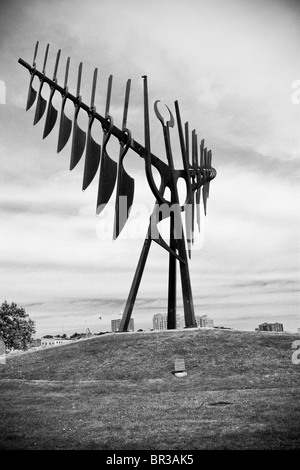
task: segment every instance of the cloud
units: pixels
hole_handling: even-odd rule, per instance
[[[194,250],[190,266],[196,311],[205,310],[221,322],[252,327],[261,319],[280,315],[283,310],[292,327],[296,328],[299,273],[299,197],[300,107],[291,102],[292,82],[300,78],[299,45],[299,8],[295,2],[267,1],[246,1],[210,2],[195,0],[103,2],[87,0],[84,6],[78,0],[45,2],[13,0],[2,5],[0,61],[4,64],[0,77],[6,84],[7,104],[0,106],[0,142],[1,292],[4,297],[27,304],[42,328],[53,328],[63,312],[79,326],[102,308],[108,317],[117,313],[126,299],[146,233],[154,198],[147,184],[142,159],[130,152],[126,158],[125,168],[136,181],[135,202],[126,228],[116,242],[112,242],[114,194],[106,212],[100,217],[95,216],[98,175],[85,193],[81,192],[84,157],[73,172],[69,173],[70,141],[60,155],[56,154],[58,125],[46,139],[42,140],[44,118],[33,128],[34,107],[25,113],[29,74],[17,63],[19,56],[31,63],[36,40],[40,41],[37,63],[41,69],[46,43],[51,43],[46,74],[52,75],[57,49],[63,50],[58,75],[62,83],[67,56],[71,56],[69,81],[70,91],[75,94],[78,65],[83,60],[82,97],[89,103],[94,66],[100,68],[95,102],[99,113],[104,113],[108,75],[114,74],[111,110],[116,126],[121,124],[126,79],[132,79],[128,124],[136,141],[144,142],[142,74],[148,75],[151,116],[151,143],[153,153],[165,160],[162,129],[153,112],[153,101],[159,98],[173,110],[175,99],[179,100],[182,117],[213,152],[213,164],[219,173],[211,185],[207,219],[202,218],[203,246]],[[168,254],[153,242],[143,278],[135,312],[138,322],[151,322],[153,311],[166,309]],[[171,135],[176,169],[182,165],[176,127]],[[110,142],[108,149],[114,160],[118,155],[118,142]],[[93,136],[100,144],[102,140],[101,127],[94,125]],[[81,112],[80,125],[86,130],[87,116]],[[60,96],[56,94],[53,103],[60,111]],[[67,114],[72,119],[74,108],[68,104]],[[178,304],[181,309],[180,285],[178,281]],[[46,86],[42,95],[47,98],[49,91]]]

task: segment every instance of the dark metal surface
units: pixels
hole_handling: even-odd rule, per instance
[[[36,90],[34,89],[32,85],[35,75],[34,71],[36,70],[36,58],[38,50],[39,42],[38,40],[35,47],[35,48],[33,60],[33,70],[31,73],[30,71],[31,75],[28,93],[26,108],[26,111],[30,109],[34,102],[37,94]]]
[[[108,81],[107,93],[106,100],[105,117],[109,124],[109,128],[103,128],[104,133],[103,138],[101,156],[99,179],[98,188],[97,205],[96,210],[97,214],[100,214],[110,199],[114,189],[117,177],[117,163],[108,155],[107,148],[108,143],[112,135],[113,125],[113,119],[109,113],[111,96],[113,77],[114,76],[110,75]]]
[[[134,195],[134,180],[126,171],[123,164],[124,159],[130,147],[131,137],[131,133],[127,126],[127,119],[131,84],[131,80],[128,80],[126,85],[122,126],[122,131],[128,133],[126,144],[120,146],[117,180],[116,198],[115,205],[115,214],[113,235],[113,239],[117,238],[127,222],[133,201]]]
[[[45,124],[44,129],[43,138],[47,137],[52,130],[56,122],[58,112],[57,111],[55,107],[53,106],[52,101],[56,89],[57,83],[57,72],[60,56],[61,50],[59,50],[57,54],[57,55],[54,72],[53,76],[53,80],[54,84],[51,89],[46,116]]]
[[[70,61],[70,57],[68,57],[66,65],[64,85],[64,92],[62,95],[62,102],[60,118],[59,132],[57,150],[58,153],[64,148],[68,141],[71,134],[72,126],[72,121],[66,116],[65,111],[65,107],[67,100],[67,96],[68,89],[67,85]]]
[[[204,212],[206,214],[211,180],[215,178],[217,172],[212,166],[212,152],[205,147],[203,138],[198,150],[198,138],[195,128],[191,134],[191,144],[188,121],[183,129],[178,101],[174,102],[183,169],[175,169],[171,144],[170,129],[174,128],[175,122],[171,109],[166,105],[170,117],[166,122],[159,109],[159,99],[154,104],[154,112],[162,127],[167,164],[151,152],[151,143],[150,120],[147,75],[143,75],[144,115],[144,146],[134,140],[127,126],[127,121],[131,81],[127,81],[125,95],[122,128],[117,128],[109,111],[112,91],[112,74],[108,80],[105,115],[97,113],[95,105],[95,97],[98,69],[94,69],[90,106],[83,103],[80,93],[82,70],[82,63],[79,64],[76,97],[70,93],[67,86],[70,58],[66,62],[64,87],[59,86],[56,79],[60,55],[60,49],[56,58],[53,79],[47,77],[45,71],[49,48],[47,44],[42,72],[36,69],[37,42],[32,66],[19,58],[19,63],[31,73],[26,106],[26,110],[30,109],[37,96],[34,125],[40,120],[45,111],[47,102],[41,94],[45,82],[50,88],[43,139],[51,132],[55,125],[58,113],[51,102],[56,91],[62,96],[57,152],[61,151],[68,141],[72,131],[72,121],[65,114],[66,101],[70,100],[74,105],[73,131],[70,166],[71,171],[79,162],[85,149],[85,157],[83,177],[83,190],[90,185],[100,166],[96,210],[99,215],[108,202],[116,185],[115,215],[113,233],[113,239],[117,238],[127,222],[134,197],[134,180],[124,168],[124,159],[130,149],[144,159],[146,177],[156,202],[150,220],[143,247],[121,321],[120,330],[127,331],[128,326],[152,241],[154,241],[168,252],[169,259],[168,308],[168,329],[176,328],[176,302],[177,266],[179,266],[186,328],[196,326],[188,262],[194,238],[195,212],[196,208],[197,225],[200,231],[200,213],[201,187]],[[110,157],[107,147],[112,137],[117,138],[120,145],[118,162]],[[169,242],[165,241],[159,232],[159,223],[167,217],[170,221]],[[96,119],[100,123],[103,131],[102,145],[98,144],[92,136],[92,127]],[[179,178],[184,178],[186,189],[186,197],[184,203],[180,204],[177,186]],[[88,117],[87,134],[78,124],[78,115],[80,110],[85,111]],[[160,187],[157,186],[153,173],[153,166],[160,174]],[[36,76],[40,81],[38,95],[32,84]],[[185,212],[185,233],[181,219],[181,212]],[[166,189],[170,189],[171,199],[166,199]],[[161,210],[165,205],[169,210],[166,214]]]
[[[94,72],[92,89],[91,98],[89,118],[88,129],[86,144],[85,164],[84,167],[83,184],[82,189],[85,190],[90,184],[95,176],[99,166],[100,158],[101,147],[93,138],[91,132],[93,123],[95,118],[95,114],[96,110],[94,105],[96,86],[98,69],[96,68]]]
[[[82,156],[85,147],[86,139],[86,133],[81,129],[77,123],[78,117],[79,112],[81,108],[81,98],[80,91],[82,71],[82,62],[81,62],[78,69],[77,88],[77,97],[74,102],[75,108],[74,112],[73,129],[73,133],[71,153],[70,166],[70,170],[73,170],[80,160]]]
[[[49,48],[49,44],[47,44],[45,54],[44,62],[41,76],[40,77],[40,85],[38,95],[33,125],[37,124],[43,115],[45,111],[47,103],[47,102],[41,95],[44,83],[45,83],[45,77],[46,65],[48,54]]]

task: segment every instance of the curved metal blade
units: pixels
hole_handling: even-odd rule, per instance
[[[56,109],[52,104],[52,96],[54,95],[51,95],[48,105],[44,129],[43,138],[47,137],[52,130],[56,122],[58,113]]]
[[[54,95],[57,82],[56,76],[57,76],[58,65],[59,63],[61,50],[59,50],[57,54],[54,71],[53,77],[53,81],[55,85],[51,87],[51,92],[49,100],[44,129],[43,138],[47,137],[53,128],[56,122],[57,116],[58,113],[56,109],[52,104],[52,100]]]
[[[83,183],[82,189],[85,190],[89,185],[92,181],[97,172],[100,160],[101,150],[101,146],[95,141],[91,135],[90,127],[89,129],[86,150],[86,154],[84,170]]]
[[[115,219],[114,226],[113,239],[117,238],[124,227],[129,217],[130,212],[134,197],[134,180],[125,170],[122,164],[120,164],[118,179],[118,185],[116,202],[115,207]]]
[[[207,187],[208,183],[204,183],[203,188],[202,186],[203,201],[204,209],[204,213],[206,216],[207,204]]]
[[[79,127],[77,123],[77,119],[74,120],[73,130],[72,147],[71,151],[70,170],[73,170],[80,160],[82,156],[85,147],[86,137],[86,133]]]
[[[109,156],[104,148],[101,160],[100,171],[98,192],[96,213],[100,214],[103,209],[108,202],[111,196],[115,186],[117,175],[117,163],[109,157]]]
[[[122,124],[122,130],[127,132],[127,141],[124,147],[120,147],[118,171],[118,175],[115,206],[115,214],[113,235],[113,239],[117,238],[124,227],[129,217],[134,195],[134,179],[124,170],[123,161],[128,151],[131,138],[131,131],[126,128],[131,84],[131,80],[129,78],[126,84],[124,106]]]
[[[192,204],[186,204],[184,210],[185,208],[185,220],[186,238],[188,253],[189,258],[191,259],[191,247],[193,243],[193,239],[192,222],[194,208]]]
[[[40,84],[37,102],[35,114],[34,119],[34,126],[40,120],[43,115],[45,111],[47,102],[41,95],[42,90],[44,82],[43,78]],[[45,73],[46,65],[47,61],[49,48],[49,44],[47,44],[44,60],[43,69],[42,71],[44,75]]]
[[[30,109],[34,102],[37,94],[37,92],[32,86],[33,81],[34,77],[34,71],[33,71],[31,76],[28,93],[26,108],[26,111]],[[39,43],[39,41],[37,41],[35,48],[33,60],[33,66],[35,69],[36,64],[35,62],[37,54]]]
[[[62,100],[62,103],[60,117],[59,135],[58,137],[57,152],[59,153],[64,147],[67,143],[69,139],[71,133],[72,125],[72,121],[66,116],[64,111],[67,99],[66,95],[68,90],[67,86],[69,70],[70,62],[70,57],[68,57],[66,64],[65,74],[64,85],[65,94]]]
[[[61,113],[60,117],[60,121],[59,134],[58,139],[57,152],[60,152],[68,142],[71,133],[72,127],[72,120],[67,117],[64,112],[64,109],[66,101],[64,101],[62,105]]]
[[[197,210],[196,214],[197,218],[198,231],[200,232],[200,208],[201,192],[201,188],[198,188],[196,191],[196,206]]]
[[[37,124],[42,117],[45,111],[47,102],[41,95],[42,88],[43,86],[43,81],[40,86],[37,102],[36,108],[33,125]]]
[[[97,67],[94,71],[91,98],[90,108],[91,112],[89,116],[89,122],[87,138],[86,151],[82,189],[85,190],[89,185],[92,181],[98,169],[101,153],[101,146],[92,138],[91,131],[94,119],[94,111],[95,113],[94,103],[98,70]]]
[[[32,83],[34,78],[34,75],[31,76],[31,78],[28,93],[26,108],[26,112],[27,111],[30,109],[34,102],[37,94],[37,91],[32,87]]]

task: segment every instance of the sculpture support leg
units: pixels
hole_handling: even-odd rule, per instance
[[[180,261],[180,268],[182,291],[183,302],[185,321],[185,326],[188,328],[195,327],[197,326],[195,318],[193,300],[190,278],[189,270],[188,261],[187,255],[185,247],[185,240],[184,235],[182,230],[182,237],[177,240],[178,251],[180,256],[184,259],[184,262]]]
[[[186,328],[196,327],[192,292],[189,272],[188,259],[185,244],[185,240],[183,228],[181,238],[174,239],[174,218],[172,214],[170,224],[170,247],[175,251],[177,247],[179,255],[183,261],[179,261],[180,267],[181,282],[185,322]],[[123,332],[127,331],[132,312],[140,284],[148,255],[151,244],[151,223],[150,223],[133,280],[122,318],[119,330]],[[176,258],[170,252],[169,257],[169,275],[168,298],[167,329],[176,329]]]
[[[176,284],[177,278],[176,267],[176,259],[170,252],[169,257],[169,273],[168,296],[168,302],[167,325],[167,329],[176,329]],[[176,247],[174,239],[174,213],[170,213],[170,247],[176,252]]]
[[[130,319],[136,298],[139,287],[147,258],[152,240],[150,234],[150,230],[149,228],[148,233],[143,246],[133,280],[127,301],[125,307],[120,325],[119,331],[127,331]]]

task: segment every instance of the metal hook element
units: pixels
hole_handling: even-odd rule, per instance
[[[34,125],[37,124],[43,115],[45,111],[47,102],[41,95],[45,77],[45,71],[49,48],[49,44],[47,44],[45,54],[44,62],[42,72],[43,76],[40,79],[40,85],[39,89],[37,102],[34,119]]]
[[[163,194],[168,180],[169,175],[165,174],[160,163],[156,167],[160,174],[161,178],[161,185],[160,189],[158,189],[154,180],[152,172],[151,156],[150,137],[150,124],[149,113],[148,92],[147,75],[142,76],[143,80],[144,102],[144,128],[145,150],[146,151],[144,156],[146,177],[151,190],[159,204],[165,204],[169,205],[172,203],[167,201],[163,198]]]
[[[174,127],[175,121],[173,115],[171,111],[167,105],[165,105],[168,110],[170,115],[170,119],[165,123],[163,116],[161,114],[158,109],[158,104],[160,101],[161,100],[156,100],[154,104],[154,110],[157,117],[160,121],[164,127]]]
[[[30,82],[29,87],[27,100],[26,107],[26,111],[28,111],[33,104],[35,100],[37,94],[36,90],[32,87],[33,80],[35,76],[36,66],[36,58],[38,50],[39,42],[38,40],[35,47],[35,48],[33,60],[33,70],[30,72],[31,74]]]

